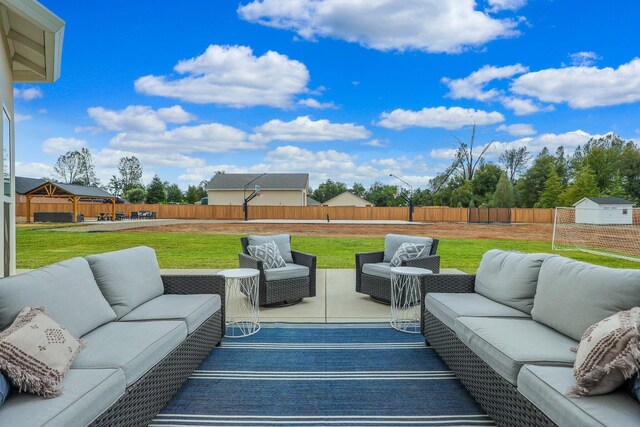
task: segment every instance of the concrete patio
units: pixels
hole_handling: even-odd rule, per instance
[[[260,320],[266,322],[315,322],[319,323],[336,322],[385,322],[390,320],[390,307],[383,304],[377,303],[366,295],[355,292],[355,269],[317,269],[316,297],[304,299],[301,303],[292,306],[282,307],[260,307]],[[163,269],[161,274],[213,274],[222,270],[201,270]],[[455,269],[441,269],[442,274],[464,273]],[[416,305],[415,310],[419,311],[420,307]]]

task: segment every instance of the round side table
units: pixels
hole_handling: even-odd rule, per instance
[[[420,333],[421,278],[426,275],[433,274],[431,270],[413,267],[391,267],[391,319],[390,323],[393,328],[399,331],[409,333]]]
[[[225,337],[234,338],[249,336],[259,331],[260,327],[259,320],[258,292],[259,278],[259,270],[250,268],[241,268],[224,270],[218,273],[225,278],[225,305],[226,327]]]

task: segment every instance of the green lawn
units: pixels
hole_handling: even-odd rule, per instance
[[[18,228],[17,233],[17,268],[22,269],[36,268],[74,257],[143,245],[150,246],[156,250],[161,268],[230,268],[238,266],[237,254],[240,250],[240,235],[217,235],[109,232],[97,233],[58,232],[45,229]],[[550,243],[524,241],[461,239],[441,239],[438,251],[442,259],[441,264],[442,268],[456,268],[469,273],[475,272],[484,252],[493,248],[531,252],[551,252]],[[383,249],[383,238],[351,238],[293,237],[293,249],[317,255],[318,268],[355,268],[355,253],[379,250]],[[640,268],[640,263],[579,252],[563,252],[559,254],[592,263],[614,267]]]

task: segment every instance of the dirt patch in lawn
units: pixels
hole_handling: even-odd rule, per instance
[[[549,224],[473,224],[463,223],[397,224],[328,224],[258,223],[185,223],[146,227],[137,229],[126,230],[127,233],[174,233],[243,235],[254,234],[274,234],[285,233],[298,236],[338,237],[383,237],[389,233],[416,235],[423,235],[436,238],[469,239],[527,240],[547,242],[551,240],[553,226]]]

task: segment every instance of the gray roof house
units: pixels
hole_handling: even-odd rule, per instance
[[[277,173],[255,174],[242,174],[222,173],[214,176],[209,182],[206,188],[208,195],[208,205],[242,205],[246,197],[250,196],[255,190],[259,189],[260,197],[251,200],[251,205],[282,206],[306,206],[309,181],[309,174],[303,173]]]

